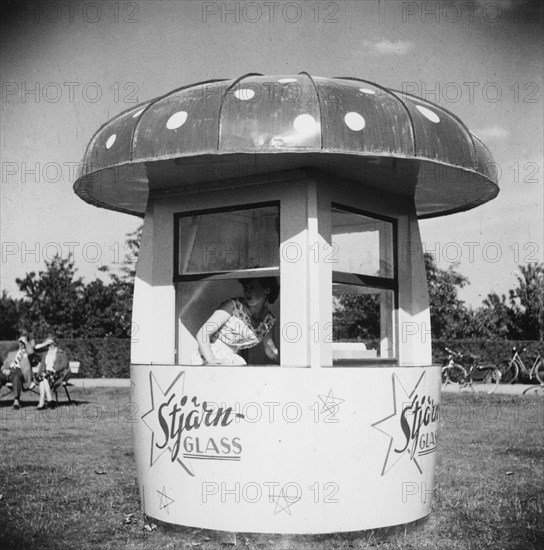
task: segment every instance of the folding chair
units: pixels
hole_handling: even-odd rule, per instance
[[[72,374],[71,369],[67,368],[59,379],[56,381],[51,389],[52,389],[55,395],[55,400],[58,405],[58,391],[61,387],[64,388],[69,404],[72,405],[73,403],[69,394],[67,387],[69,385],[68,382]]]
[[[5,387],[8,390],[0,395],[0,399],[1,399],[7,396],[11,393],[13,392],[13,386],[12,382],[8,382],[3,386],[2,387],[2,391]],[[22,392],[24,393],[30,391],[35,394],[39,396],[39,393],[34,387],[30,388],[31,387],[27,387],[23,386]]]

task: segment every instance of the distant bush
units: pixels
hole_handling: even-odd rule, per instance
[[[130,339],[105,338],[99,339],[59,339],[59,346],[67,352],[70,361],[80,361],[80,366],[78,377],[95,378],[130,378]],[[0,341],[0,357],[2,361],[8,352],[18,348],[16,341]]]

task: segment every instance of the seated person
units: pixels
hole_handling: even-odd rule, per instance
[[[193,356],[193,364],[246,365],[245,360],[237,353],[241,350],[252,348],[262,342],[267,357],[277,363],[279,359],[279,354],[270,333],[275,323],[275,318],[265,305],[274,303],[279,294],[279,285],[275,277],[244,279],[240,280],[244,293],[243,297],[229,299],[222,303],[218,308],[202,326],[196,335],[199,351]]]
[[[5,384],[11,383],[13,388],[14,396],[13,409],[20,409],[20,398],[23,388],[28,388],[32,387],[32,371],[31,360],[34,356],[32,345],[30,344],[25,336],[21,336],[18,341],[19,349],[8,353],[3,363],[0,374],[0,387]]]
[[[40,397],[37,409],[40,410],[45,409],[46,401],[48,406],[54,406],[51,394],[51,389],[55,384],[65,373],[69,368],[69,363],[67,355],[62,349],[58,347],[56,339],[53,335],[49,335],[45,341],[35,346],[35,351],[42,355],[38,370],[37,377],[39,384]]]

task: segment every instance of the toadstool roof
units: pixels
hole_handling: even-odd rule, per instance
[[[235,80],[213,80],[186,86],[122,112],[102,126],[91,139],[82,161],[74,187],[76,194],[93,205],[138,215],[144,215],[150,192],[175,189],[196,191],[220,179],[240,180],[245,175],[309,168],[382,190],[392,195],[413,196],[419,217],[429,217],[467,210],[491,200],[498,194],[497,171],[491,155],[483,143],[454,115],[441,107],[411,95],[384,88],[374,83],[354,78],[324,78],[302,73],[296,75],[266,76],[251,73]]]

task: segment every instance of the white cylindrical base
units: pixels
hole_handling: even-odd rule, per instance
[[[135,453],[143,510],[151,517],[174,524],[225,531],[305,534],[363,530],[412,522],[429,514],[434,480],[440,387],[440,367],[397,367],[311,368],[131,365],[132,399],[138,411],[133,425]]]

